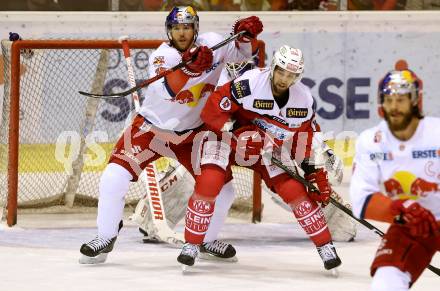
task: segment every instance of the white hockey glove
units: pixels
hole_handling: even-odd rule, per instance
[[[316,167],[323,167],[327,172],[330,184],[333,186],[337,186],[342,182],[344,166],[342,160],[334,154],[333,150],[326,144],[321,133],[316,133],[313,138],[312,149],[313,149],[314,161]]]
[[[327,158],[324,166],[328,174],[329,179],[330,183],[334,186],[341,184],[343,178],[343,174],[344,166],[342,160],[334,154],[333,150],[329,148],[324,154],[328,157]]]

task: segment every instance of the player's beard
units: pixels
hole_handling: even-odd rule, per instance
[[[179,51],[183,52],[190,48],[192,43],[192,39],[189,39],[181,38],[177,40],[173,40],[174,44],[174,45]]]
[[[391,113],[384,111],[384,115],[385,119],[386,120],[391,131],[399,131],[404,130],[408,127],[412,120],[414,116],[412,110],[410,110],[406,112],[397,112],[400,116],[399,121],[392,120]]]

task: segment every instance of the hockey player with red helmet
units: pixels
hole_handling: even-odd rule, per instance
[[[357,140],[350,191],[354,215],[361,218],[391,223],[383,238],[371,267],[371,274],[373,278],[372,291],[399,290],[408,290],[429,264],[435,252],[440,251],[440,190],[438,186],[440,179],[440,119],[422,116],[421,99],[421,82],[404,62],[399,62],[399,67],[387,73],[379,84],[378,96],[379,114],[385,118],[378,125],[362,132]]]
[[[315,119],[315,111],[314,100],[309,89],[300,82],[304,68],[304,63],[301,50],[284,45],[275,54],[270,68],[249,70],[237,79],[222,86],[211,94],[202,112],[202,119],[209,128],[218,134],[226,129],[231,120],[240,127],[232,132],[233,162],[241,166],[246,166],[260,173],[266,184],[290,206],[299,223],[316,246],[326,269],[332,269],[342,264],[337,254],[321,208],[317,203],[327,204],[331,193],[326,171],[321,168],[315,168],[310,161],[311,146],[314,133],[318,128]],[[210,187],[202,193],[195,191],[188,204],[185,232],[186,242],[177,260],[185,265],[192,265],[197,256],[202,238],[198,232],[199,229],[205,229],[210,223],[205,214],[207,210],[214,207],[218,190],[227,178],[226,171],[229,160],[225,153],[217,155],[217,160],[213,157],[202,158],[202,163],[210,163],[198,178]],[[260,154],[263,147],[266,152],[272,148],[275,157],[292,162],[292,158],[304,170],[306,178],[317,185],[321,193],[308,192],[303,184],[291,178],[286,172],[272,164],[270,160]],[[221,142],[213,142],[207,147],[216,148],[222,153],[228,145],[225,139]]]
[[[221,35],[211,32],[199,35],[199,16],[192,6],[177,6],[168,13],[165,24],[169,42],[162,43],[149,59],[149,75],[153,76],[178,64],[183,61],[188,61],[185,66],[167,75],[162,79],[149,85],[145,92],[145,99],[139,113],[117,142],[111,156],[108,164],[101,177],[99,189],[98,218],[97,216],[98,234],[95,239],[82,245],[80,251],[82,255],[80,263],[90,263],[103,262],[115,243],[122,220],[125,195],[131,182],[136,180],[146,166],[160,157],[165,156],[176,159],[194,175],[196,167],[190,160],[195,136],[203,129],[203,123],[199,116],[209,94],[214,90],[225,62],[235,62],[249,59],[257,50],[256,36],[262,32],[263,25],[257,16],[251,16],[237,21],[233,28],[233,34],[246,31],[239,39],[213,51],[209,48],[224,40]]]

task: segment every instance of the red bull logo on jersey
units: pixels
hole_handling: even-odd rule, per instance
[[[415,159],[425,159],[436,158],[440,158],[440,149],[427,149],[425,150],[413,150],[412,153],[412,158]]]
[[[384,182],[384,186],[387,193],[391,198],[396,196],[401,199],[413,199],[415,200],[419,197],[426,197],[430,192],[434,192],[438,191],[438,184],[436,183],[430,182],[418,177],[412,173],[408,171],[396,171],[389,179]]]
[[[176,102],[180,104],[185,104],[190,107],[194,107],[198,105],[198,103],[201,98],[205,98],[207,97],[214,91],[215,87],[214,85],[207,83],[201,83],[196,85],[195,85],[190,88],[186,90],[181,91],[171,99],[172,102]]]
[[[159,67],[165,64],[165,57],[163,56],[156,56],[153,61],[153,66],[158,67]]]

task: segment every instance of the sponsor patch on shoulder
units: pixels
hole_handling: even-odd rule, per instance
[[[274,106],[274,102],[275,101],[271,100],[255,99],[253,102],[253,107],[257,109],[266,110],[272,110]]]
[[[307,116],[308,114],[308,108],[287,108],[286,111],[286,117],[291,118],[303,118]]]
[[[163,65],[164,63],[165,65],[165,61],[164,56],[156,56],[153,61],[153,65],[156,67],[159,67]]]
[[[232,105],[231,102],[227,96],[224,96],[221,100],[219,104],[220,108],[225,111],[229,111],[230,110]]]
[[[236,99],[238,99],[251,95],[251,92],[248,79],[244,79],[246,80],[241,80],[237,82],[233,82],[231,85],[231,89],[233,97]]]

